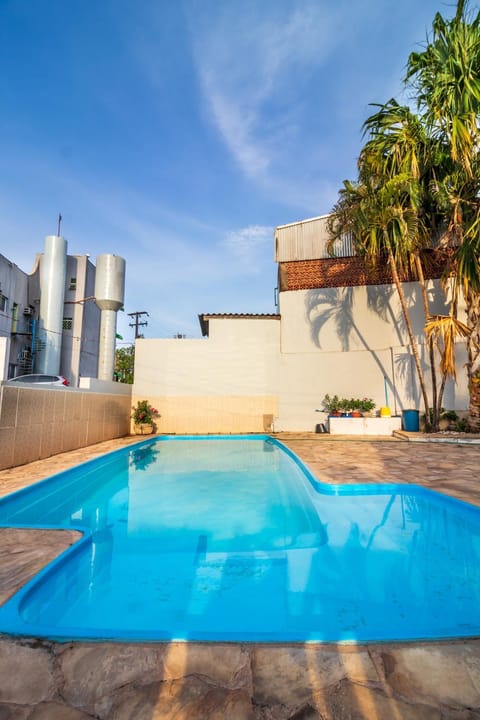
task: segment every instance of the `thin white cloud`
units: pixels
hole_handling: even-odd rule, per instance
[[[318,67],[337,43],[341,13],[320,3],[307,1],[300,4],[263,5],[260,13],[258,3],[224,4],[220,12],[203,16],[197,13],[191,23],[194,55],[208,113],[234,158],[248,177],[262,180],[272,171],[286,140],[297,135],[297,114],[302,108],[299,90],[311,74],[313,68]]]
[[[243,268],[247,268],[249,273],[259,273],[259,259],[266,247],[271,247],[273,242],[273,228],[264,226],[253,225],[234,231],[230,231],[225,238],[221,241],[220,246],[226,249],[236,260],[240,262]]]

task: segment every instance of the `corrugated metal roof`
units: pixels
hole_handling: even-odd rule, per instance
[[[293,222],[282,225],[277,226],[276,230],[280,229],[289,228],[301,224],[320,221],[321,220],[326,220],[329,216],[329,214],[322,215]]]
[[[318,217],[280,226],[275,229],[275,262],[282,262],[331,258],[332,256],[328,249],[330,238],[327,228],[328,215],[323,215]],[[348,257],[354,255],[353,244],[349,235],[336,242],[333,251],[334,257]]]
[[[254,314],[248,313],[214,313],[212,314],[199,314],[199,320],[203,336],[208,335],[209,330],[208,321],[211,319],[258,319],[262,320],[267,319],[281,319],[279,314],[258,313]]]

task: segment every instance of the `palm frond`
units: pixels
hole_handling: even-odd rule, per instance
[[[457,378],[456,371],[455,344],[457,339],[466,338],[470,335],[471,331],[466,325],[456,318],[450,315],[446,316],[436,315],[430,317],[425,325],[425,331],[428,341],[435,343],[440,355],[440,369],[443,376]]]

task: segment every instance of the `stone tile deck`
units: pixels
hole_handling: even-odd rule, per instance
[[[418,484],[480,506],[480,444],[448,444],[444,442],[410,442],[394,438],[360,439],[344,436],[334,440],[325,435],[283,434],[276,436],[300,457],[313,473],[321,481],[332,484],[359,483],[397,483]]]
[[[288,644],[284,645],[221,643],[57,643],[31,638],[4,637],[0,637],[0,720],[8,720],[194,720],[469,720],[480,719],[480,640],[351,646]],[[415,482],[480,505],[480,446],[413,443],[397,439],[357,439],[313,435],[285,434],[280,437],[323,482]],[[0,532],[0,602],[31,574],[75,540],[74,534],[64,531],[50,531],[41,538],[42,531],[10,529]],[[137,442],[139,438],[126,438],[75,451],[0,473],[0,496],[114,448]]]
[[[81,533],[69,530],[51,530],[16,528],[0,528],[0,605],[4,604],[13,594],[44,567],[81,537]]]

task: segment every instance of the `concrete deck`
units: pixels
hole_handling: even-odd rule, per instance
[[[373,644],[361,646],[180,643],[57,643],[31,638],[15,638],[0,636],[0,718],[15,720],[166,720],[170,719],[287,720],[480,720],[480,640],[399,644]],[[285,434],[277,436],[306,463],[319,480],[333,483],[384,482],[417,483],[480,505],[480,445],[471,444],[422,443],[390,438],[360,438],[307,434]],[[67,531],[0,530],[0,603],[77,538],[76,534]],[[96,456],[139,441],[138,437],[115,440],[0,472],[0,496]]]
[[[319,480],[330,484],[365,483],[390,483],[417,484],[480,506],[480,445],[471,443],[472,437],[467,437],[467,442],[462,445],[456,437],[454,443],[447,443],[448,436],[442,435],[435,436],[428,442],[429,437],[422,434],[403,434],[403,438],[362,438],[346,436],[312,435],[287,433],[275,436],[296,453]]]

